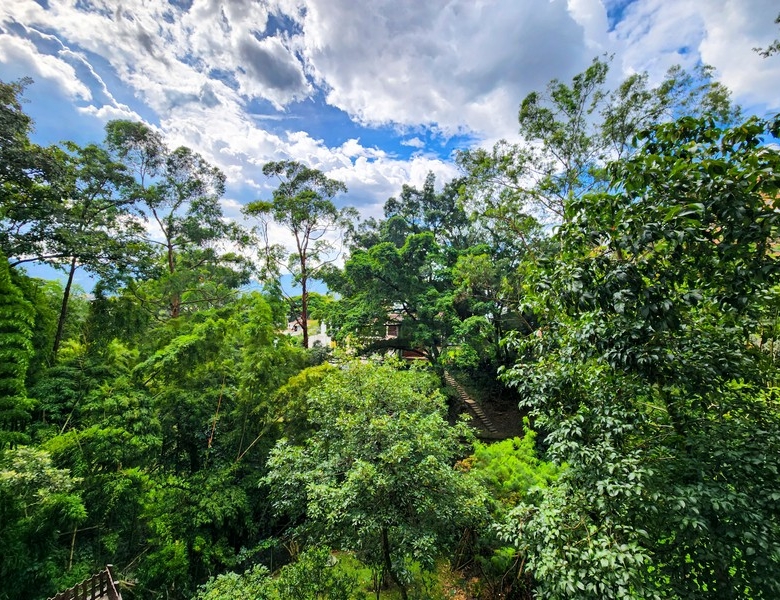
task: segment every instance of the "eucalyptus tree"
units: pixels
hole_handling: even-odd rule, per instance
[[[261,244],[259,253],[265,275],[277,277],[284,271],[291,274],[295,283],[301,286],[300,302],[301,308],[300,316],[297,321],[303,331],[303,346],[308,349],[309,281],[319,278],[324,267],[337,259],[342,247],[342,234],[350,225],[357,213],[351,208],[337,209],[333,201],[338,194],[348,192],[344,183],[329,178],[322,172],[294,161],[268,162],[262,169],[267,177],[275,176],[280,181],[270,201],[255,201],[245,207],[244,214],[259,220],[259,225],[254,228]],[[288,231],[294,240],[294,251],[290,251],[282,244],[273,244],[268,231],[272,222]]]
[[[161,269],[144,284],[131,287],[143,304],[156,314],[164,311],[171,318],[177,317],[185,310],[220,305],[230,298],[236,288],[248,281],[248,264],[236,251],[246,240],[244,231],[235,223],[225,219],[220,202],[225,190],[225,176],[218,168],[211,165],[200,155],[185,146],[170,150],[160,133],[140,122],[112,121],[106,125],[106,144],[118,159],[124,163],[134,176],[134,183],[125,189],[126,196],[142,205],[142,215],[153,224],[144,241],[160,248]]]

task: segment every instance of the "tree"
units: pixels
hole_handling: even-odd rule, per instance
[[[259,234],[261,243],[261,256],[265,273],[278,277],[283,269],[292,274],[295,282],[301,286],[301,314],[297,320],[303,331],[303,347],[308,348],[309,344],[308,327],[309,281],[318,278],[324,266],[334,261],[340,252],[340,234],[348,228],[350,219],[356,215],[352,208],[337,209],[332,200],[338,193],[346,193],[347,189],[343,183],[326,177],[322,172],[293,161],[268,162],[262,169],[267,177],[276,176],[281,183],[274,191],[271,201],[257,201],[245,206],[244,214],[259,219],[260,225],[254,230]],[[287,229],[295,239],[295,251],[291,253],[282,245],[272,244],[269,237],[269,225],[271,221]]]
[[[241,574],[227,573],[210,580],[207,584],[203,586],[195,600],[232,600],[236,598],[251,598],[255,600],[263,600],[275,598],[282,600],[350,600],[356,597],[353,593],[357,585],[354,576],[338,571],[331,562],[332,556],[327,549],[314,547],[301,553],[295,561],[282,567],[274,579],[270,576],[268,569],[261,565],[257,565]]]
[[[126,277],[143,259],[146,248],[139,241],[144,229],[133,213],[133,200],[120,197],[119,192],[129,182],[124,166],[111,160],[108,152],[92,144],[83,148],[69,142],[66,146],[70,153],[67,157],[67,182],[64,186],[61,208],[52,227],[53,233],[47,245],[48,255],[34,259],[59,266],[61,260],[66,260],[65,267],[67,275],[53,347],[53,355],[57,354],[61,341],[75,272],[80,267],[101,278],[105,287],[112,281]]]
[[[435,175],[429,172],[421,190],[405,184],[398,198],[392,197],[387,200],[384,206],[384,220],[377,226],[379,241],[390,241],[399,246],[403,245],[408,236],[425,232],[430,232],[441,247],[456,250],[464,249],[474,244],[477,240],[473,226],[467,214],[459,204],[459,194],[462,180],[456,179],[446,183],[440,193],[435,190]]]
[[[82,480],[80,487],[89,516],[81,528],[68,536],[74,548],[74,570],[107,561],[129,566],[125,573],[136,581],[136,592],[146,597],[190,598],[196,586],[210,575],[235,566],[243,549],[250,554],[257,542],[273,535],[268,499],[256,486],[268,452],[284,427],[286,403],[274,401],[277,389],[305,365],[303,350],[290,345],[288,337],[278,333],[268,304],[258,292],[238,297],[227,306],[184,313],[146,328],[140,340],[128,335],[127,342],[99,337],[64,343],[57,362],[36,387],[50,427],[38,426],[37,431],[59,468],[67,468]]]
[[[535,228],[537,219],[543,223],[559,223],[568,219],[567,206],[570,201],[590,192],[603,191],[610,180],[604,169],[606,163],[634,152],[632,141],[637,134],[649,126],[686,114],[715,114],[720,122],[731,123],[739,116],[739,108],[730,105],[728,89],[712,80],[712,67],[700,66],[692,74],[673,66],[660,86],[650,88],[647,73],[634,74],[626,79],[614,91],[605,87],[609,66],[607,61],[595,59],[587,69],[574,77],[569,85],[556,80],[550,82],[545,93],[532,92],[522,101],[518,116],[521,143],[498,142],[491,150],[477,149],[460,153],[458,160],[466,175],[464,188],[469,206],[485,222],[487,230],[496,232],[499,244],[520,244],[527,249],[529,231]]]
[[[460,180],[450,181],[437,192],[433,174],[429,174],[421,190],[405,184],[399,196],[389,198],[384,207],[385,219],[365,222],[351,234],[351,253],[342,270],[331,270],[325,278],[330,288],[342,297],[330,310],[330,323],[337,339],[360,344],[364,353],[392,350],[419,352],[435,364],[441,364],[447,357],[451,345],[462,345],[466,337],[453,335],[464,320],[474,316],[469,305],[456,297],[454,277],[457,265],[479,243],[479,233],[459,203]],[[387,326],[397,329],[397,335],[386,336]]]
[[[560,469],[538,457],[536,434],[525,420],[525,436],[485,444],[476,442],[474,454],[458,463],[470,476],[476,478],[488,491],[491,516],[495,525],[475,532],[476,542],[474,546],[474,567],[480,575],[480,583],[490,591],[492,597],[526,597],[534,590],[532,575],[525,567],[525,556],[523,551],[501,539],[501,532],[515,524],[511,511],[521,502],[527,505],[538,505],[545,489],[557,478]]]
[[[43,148],[29,141],[29,135],[32,130],[32,119],[22,111],[22,95],[25,88],[32,80],[24,79],[13,83],[0,82],[0,191],[0,248],[9,260],[20,257],[41,256],[46,254],[46,246],[50,236],[49,226],[53,215],[57,214],[61,198],[59,184],[62,180],[64,169],[63,152],[57,147]]]
[[[420,352],[434,364],[438,364],[443,351],[447,348],[456,317],[452,301],[452,285],[444,256],[430,232],[408,235],[400,248],[391,242],[382,242],[366,250],[355,250],[345,264],[343,272],[329,274],[328,283],[342,298],[330,313],[337,339],[349,338],[360,343],[364,352],[403,350]],[[398,330],[397,336],[385,336],[387,325],[395,325]]]
[[[735,597],[772,598],[780,592],[776,575],[780,553],[780,516],[776,505],[778,476],[773,457],[780,448],[780,411],[774,398],[775,360],[762,343],[763,316],[769,307],[776,311],[779,265],[776,251],[780,155],[762,142],[765,135],[778,136],[780,120],[751,119],[735,127],[723,128],[714,117],[688,117],[641,132],[637,152],[607,168],[611,179],[607,192],[582,197],[566,206],[570,220],[555,237],[559,250],[545,259],[524,290],[539,322],[537,335],[513,339],[523,359],[506,375],[524,394],[523,402],[546,432],[550,457],[566,467],[538,507],[520,503],[507,538],[528,551],[528,563],[545,598]]]
[[[95,145],[81,147],[67,141],[62,149],[48,149],[48,156],[58,164],[57,177],[50,177],[48,187],[38,186],[22,205],[7,205],[5,220],[8,226],[4,244],[11,253],[11,267],[33,262],[44,263],[65,271],[66,280],[60,304],[60,314],[51,351],[55,356],[60,345],[75,273],[80,267],[100,278],[104,287],[127,277],[143,263],[148,250],[139,240],[144,228],[133,212],[133,199],[120,197],[119,192],[129,181],[123,165],[113,161],[105,150]],[[37,208],[31,209],[25,205],[30,202]]]
[[[32,127],[32,119],[22,111],[21,97],[26,86],[33,82],[27,78],[16,82],[8,83],[0,81],[0,181],[6,194],[9,190],[9,183],[22,184],[29,181],[29,171],[32,146],[29,140],[29,134]]]
[[[185,146],[170,150],[159,133],[142,123],[126,121],[111,121],[106,126],[106,145],[135,176],[135,183],[124,192],[128,197],[142,204],[145,217],[153,222],[162,239],[147,235],[146,242],[159,246],[161,250],[162,272],[155,273],[145,285],[132,286],[131,290],[143,304],[150,304],[155,315],[165,303],[168,316],[176,319],[184,310],[201,306],[218,306],[233,294],[235,289],[248,281],[248,265],[230,246],[241,245],[246,241],[244,233],[238,225],[225,219],[220,204],[225,187],[225,176],[219,169],[209,164],[204,158]]]
[[[0,517],[4,526],[0,529],[0,580],[4,585],[0,597],[6,600],[40,597],[56,593],[57,589],[52,581],[61,579],[62,564],[68,548],[60,534],[61,529],[84,521],[87,512],[76,487],[78,483],[67,470],[54,468],[50,455],[43,450],[21,446],[15,449],[0,451]]]
[[[297,533],[342,549],[356,552],[361,559],[387,575],[397,584],[403,598],[407,597],[409,561],[417,561],[425,569],[432,568],[435,560],[450,547],[462,527],[478,523],[483,516],[484,498],[481,489],[452,467],[461,446],[461,437],[469,434],[465,425],[450,426],[444,418],[444,405],[433,377],[417,370],[401,371],[388,364],[351,362],[332,372],[308,394],[308,415],[316,430],[298,446],[283,440],[273,449],[268,462],[269,472],[265,480],[276,509],[303,523]]]
[[[0,451],[6,447],[22,443],[28,439],[24,433],[25,426],[30,417],[30,411],[33,403],[27,398],[26,383],[27,369],[33,353],[32,343],[34,320],[34,309],[11,279],[7,261],[0,251]]]

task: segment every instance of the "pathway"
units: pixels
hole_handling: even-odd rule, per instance
[[[487,416],[481,406],[475,400],[471,398],[465,390],[452,376],[449,372],[445,370],[444,375],[445,382],[450,386],[454,388],[462,402],[467,406],[480,422],[482,427],[489,435],[483,437],[489,437],[498,436],[499,432]]]

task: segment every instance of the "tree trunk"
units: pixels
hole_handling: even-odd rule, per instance
[[[57,353],[61,343],[67,311],[70,293],[75,272],[77,259],[74,256],[71,261],[68,277],[64,291],[61,306],[60,314],[52,350],[53,358],[56,358]]]
[[[308,301],[307,278],[306,272],[302,270],[301,283],[302,288],[301,301],[302,310],[301,315],[301,323],[303,335],[303,348],[309,348],[308,321]]]
[[[388,574],[399,590],[402,600],[408,600],[407,590],[393,571],[387,530],[384,526],[381,531],[383,556],[384,558],[385,569]]]
[[[170,302],[170,312],[171,318],[176,318],[180,315],[181,307],[181,298],[178,292],[173,292]],[[174,250],[171,243],[169,241],[167,248],[167,260],[169,269],[169,273],[171,276],[172,281],[175,270]]]

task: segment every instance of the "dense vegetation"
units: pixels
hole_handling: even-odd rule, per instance
[[[461,152],[462,177],[439,186],[431,175],[421,189],[407,185],[384,205],[384,218],[358,222],[354,211],[333,204],[345,185],[295,162],[268,163],[264,172],[280,179],[272,198],[246,207],[251,231],[225,219],[220,204],[226,176],[189,148],[169,148],[159,132],[141,123],[110,121],[102,144],[41,147],[30,141],[32,123],[20,104],[26,81],[0,85],[0,599],[45,598],[112,563],[122,579],[124,597],[217,600],[232,598],[529,598],[776,598],[780,596],[780,415],[776,342],[780,302],[778,117],[743,116],[706,68],[690,74],[674,68],[657,88],[640,73],[607,90],[608,65],[598,60],[567,84],[556,81],[521,101],[518,121],[524,142]],[[442,377],[445,368],[493,397],[518,403],[526,415],[523,437],[491,443],[475,442],[471,430],[455,418]],[[339,348],[308,347],[310,319],[327,321]],[[64,283],[34,279],[23,268],[34,261],[62,269]],[[296,241],[293,252],[268,243],[271,221],[288,229]],[[301,297],[287,298],[277,279],[285,268],[304,286]],[[72,284],[79,268],[99,281],[89,296]],[[343,267],[333,266],[334,234],[342,235],[348,248]],[[307,293],[310,279],[326,280],[333,297]],[[413,365],[391,358],[400,350],[425,358]],[[303,340],[286,331],[291,320],[303,327]],[[253,274],[266,284],[261,292],[247,286]]]

